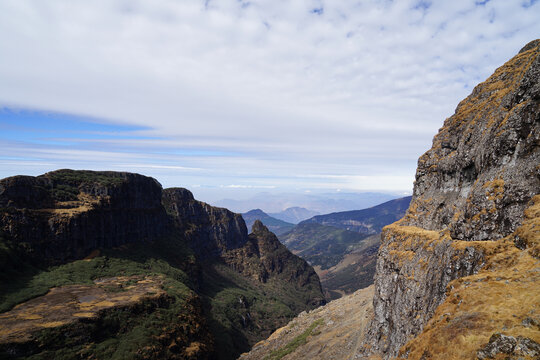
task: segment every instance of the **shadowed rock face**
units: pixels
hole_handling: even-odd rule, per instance
[[[185,232],[186,236],[190,242],[191,247],[201,259],[210,259],[222,255],[225,251],[238,248],[244,245],[248,241],[247,229],[244,221],[241,215],[232,212],[224,208],[213,207],[203,202],[195,200],[192,194],[189,190],[181,188],[168,188],[163,191],[163,203],[168,212],[173,215],[174,219]]]
[[[106,172],[59,170],[36,177],[18,176],[0,180],[0,271],[5,279],[13,274],[9,291],[0,290],[0,303],[6,310],[37,296],[34,301],[41,304],[48,304],[44,295],[58,280],[62,284],[95,280],[97,276],[117,277],[123,273],[156,272],[163,276],[163,289],[171,303],[154,303],[146,313],[136,311],[145,300],[133,300],[134,311],[121,323],[132,321],[131,327],[109,328],[106,337],[119,338],[123,330],[137,332],[144,327],[141,323],[154,316],[156,311],[163,311],[149,327],[157,326],[159,345],[144,348],[152,356],[138,355],[144,358],[176,358],[206,358],[233,359],[264,336],[285,323],[298,312],[321,305],[324,301],[318,277],[311,266],[287,250],[268,229],[259,222],[254,226],[254,233],[249,236],[242,215],[197,201],[188,190],[180,188],[162,189],[157,180],[137,174]],[[66,317],[59,321],[44,321],[60,339],[71,339],[68,331],[58,326],[63,324],[87,331],[79,326],[78,312],[67,311],[70,305],[59,300],[57,305]],[[44,352],[51,354],[65,346],[63,342],[48,342],[24,351],[25,344],[0,339],[0,357],[11,352],[11,343],[25,354]],[[112,299],[117,295],[124,300],[129,293],[108,293],[107,289],[95,320],[99,323],[108,314],[125,313],[121,306]],[[86,337],[75,340],[77,346],[105,341],[99,326],[94,324],[89,331],[101,338]],[[31,338],[27,342],[40,343],[34,335],[41,331],[40,322],[26,323]],[[28,274],[38,277],[45,282],[40,286],[26,283]],[[94,354],[96,347],[85,347],[84,354]],[[46,308],[51,317],[58,315],[56,308]],[[147,343],[157,340],[150,335],[140,340]],[[13,334],[9,327],[2,333],[12,339]],[[15,319],[12,323],[26,320],[2,315],[4,319]],[[137,346],[124,338],[120,341],[129,342],[138,351]],[[279,314],[267,314],[277,308]],[[51,263],[60,266],[49,269]],[[81,349],[72,348],[73,354]],[[85,257],[85,261],[72,261]],[[93,291],[88,285],[84,290]],[[212,320],[213,327],[206,326]]]
[[[447,119],[433,141],[433,147],[419,158],[412,201],[404,218],[384,229],[379,252],[375,279],[374,316],[362,355],[377,353],[387,359],[396,356],[401,346],[420,333],[437,308],[446,298],[447,286],[451,280],[473,274],[483,266],[487,258],[481,246],[468,245],[470,241],[498,240],[513,233],[521,225],[525,210],[540,188],[540,40],[527,45],[521,52],[500,68],[488,79],[473,90],[472,94],[459,104],[454,115]]]
[[[130,242],[152,240],[163,234],[168,222],[165,212],[161,204],[161,186],[155,179],[137,174],[126,173],[59,170],[36,177],[16,176],[0,180],[1,229],[15,245],[24,246],[26,252],[40,258],[55,262],[84,257],[95,248],[119,246]]]
[[[261,221],[255,220],[248,242],[241,248],[231,250],[222,256],[227,264],[240,273],[262,283],[266,283],[272,280],[282,281],[292,286],[293,291],[298,293],[294,297],[305,299],[305,303],[310,309],[324,304],[325,302],[319,278],[313,269],[306,261],[291,253]]]

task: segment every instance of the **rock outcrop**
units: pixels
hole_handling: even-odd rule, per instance
[[[244,275],[263,283],[273,280],[278,280],[288,284],[298,293],[296,297],[300,298],[304,297],[306,304],[310,309],[324,304],[325,302],[320,283],[319,278],[311,266],[304,260],[290,252],[285,246],[281,244],[276,235],[268,230],[261,221],[256,220],[252,228],[252,232],[249,236],[248,242],[241,248],[229,251],[223,256],[225,262],[238,272]],[[308,297],[305,289],[312,289]]]
[[[161,201],[162,187],[155,179],[137,174],[128,173],[58,170],[37,177],[17,176],[0,180],[0,229],[17,247],[24,248],[27,255],[54,263],[80,258],[89,254],[93,249],[117,246],[138,241],[150,241],[164,234],[169,223]]]
[[[223,254],[227,251],[241,247],[248,241],[247,229],[244,220],[240,214],[236,214],[224,208],[214,207],[200,201],[195,200],[192,193],[188,190],[183,188],[168,188],[163,191],[163,203],[169,214],[171,214],[178,225],[182,229],[192,248],[200,259],[210,259],[215,258]]]
[[[412,201],[404,218],[384,229],[375,278],[374,319],[360,355],[378,354],[385,358],[397,356],[400,348],[424,330],[426,325],[440,305],[454,294],[451,287],[455,279],[496,268],[494,258],[504,253],[508,258],[525,259],[538,256],[535,248],[539,233],[534,231],[522,236],[525,209],[533,207],[532,199],[540,190],[540,41],[536,40],[524,47],[522,51],[499,69],[488,79],[473,90],[472,94],[459,104],[454,115],[447,119],[433,141],[433,147],[419,158]],[[421,352],[418,341],[415,346],[408,346],[402,350],[401,356],[427,359],[433,357],[434,351]],[[537,291],[536,277],[526,276],[533,280],[531,291]],[[514,251],[523,251],[520,258]],[[514,247],[514,240],[520,248]]]

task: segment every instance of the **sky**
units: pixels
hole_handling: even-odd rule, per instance
[[[380,191],[402,193],[411,192],[418,157],[430,147],[433,136],[477,83],[481,82],[531,40],[540,37],[540,2],[536,0],[433,1],[347,0],[320,1],[166,0],[141,1],[131,0],[1,0],[0,5],[0,178],[18,174],[37,175],[59,168],[129,171],[155,177],[165,186],[189,187],[201,200],[212,201],[227,197],[240,198],[259,192],[337,192]]]

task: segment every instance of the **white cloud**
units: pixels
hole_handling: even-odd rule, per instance
[[[94,149],[66,151],[60,149],[23,147],[25,152],[63,164],[100,158],[110,167],[127,162],[158,171],[204,168],[214,186],[225,177],[267,178],[272,185],[278,176],[287,184],[304,174],[347,176],[374,175],[376,180],[351,180],[347,185],[365,188],[380,184],[410,188],[417,157],[429,147],[433,136],[458,103],[478,83],[540,33],[540,2],[524,8],[519,1],[492,0],[481,6],[471,1],[432,1],[427,9],[416,1],[263,1],[245,2],[230,0],[204,2],[165,0],[147,2],[112,0],[85,2],[62,0],[40,1],[10,0],[0,3],[0,104],[88,115],[109,121],[150,126],[143,134],[160,137],[156,140],[93,141]],[[174,147],[239,153],[231,156],[177,156],[166,152]],[[121,146],[130,146],[140,153],[126,155]],[[205,185],[203,177],[192,180]],[[322,15],[311,11],[323,8]]]

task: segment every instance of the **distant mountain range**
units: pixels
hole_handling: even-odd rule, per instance
[[[279,219],[277,219],[267,214],[259,209],[255,209],[243,214],[242,215],[249,231],[255,222],[259,220],[271,231],[278,236],[287,232],[293,229],[295,225]]]
[[[408,207],[412,197],[410,196],[389,201],[373,207],[361,210],[339,212],[315,216],[301,223],[318,223],[324,225],[332,226],[352,231],[368,234],[373,234],[380,233],[383,227],[396,221],[403,217]]]
[[[269,215],[273,217],[290,223],[297,224],[302,221],[308,219],[312,217],[321,214],[318,212],[309,210],[305,208],[299,207],[291,207],[277,213],[269,213]]]
[[[368,208],[396,198],[400,196],[399,194],[369,192],[357,193],[336,192],[332,193],[283,193],[275,194],[267,192],[262,192],[248,199],[241,200],[225,199],[214,202],[212,202],[213,205],[230,209],[235,212],[242,213],[248,212],[252,209],[261,209],[268,214],[272,214],[279,213],[286,209],[293,207],[300,207],[323,214]]]
[[[375,270],[377,252],[380,244],[380,233],[383,227],[392,223],[402,218],[410,203],[411,197],[395,199],[367,209],[334,213],[315,216],[298,224],[290,231],[278,236],[280,241],[286,245],[291,251],[308,261],[317,271],[327,298],[335,299],[372,284]]]

